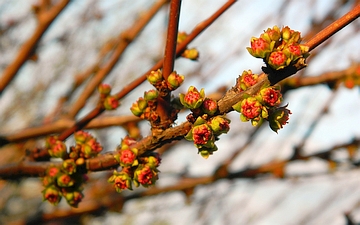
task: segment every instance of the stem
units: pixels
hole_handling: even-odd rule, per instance
[[[35,30],[31,38],[28,39],[22,46],[13,62],[9,65],[7,67],[4,71],[0,80],[0,96],[4,90],[7,86],[12,80],[21,67],[28,59],[34,52],[37,44],[47,29],[54,20],[68,4],[70,0],[61,0],[48,11],[41,11],[37,13],[38,25]]]
[[[315,48],[326,40],[337,32],[342,29],[350,23],[352,22],[360,16],[360,4],[358,4],[350,11],[343,16],[332,23],[313,37],[313,38],[306,43],[304,44],[309,47],[309,51],[313,50]]]
[[[170,7],[169,20],[167,34],[166,44],[164,57],[163,74],[164,79],[167,80],[167,79],[169,75],[174,69],[174,63],[176,56],[176,46],[177,42],[178,28],[180,13],[181,4],[181,0],[171,0]]]

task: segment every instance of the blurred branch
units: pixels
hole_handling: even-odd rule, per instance
[[[345,15],[338,19],[334,22],[318,33],[307,42],[304,44],[309,47],[309,51],[313,50],[315,48],[319,45],[324,42],[330,37],[343,28],[349,24],[360,16],[360,4],[358,4],[347,13]]]
[[[127,30],[120,34],[120,40],[117,46],[106,64],[98,70],[94,77],[90,81],[77,100],[69,110],[68,115],[70,118],[74,118],[79,111],[83,108],[87,100],[106,76],[107,76],[114,67],[118,61],[122,54],[129,45],[139,34],[143,29],[155,15],[164,4],[167,3],[167,0],[162,0],[156,2],[145,14],[141,16],[139,20],[132,26]]]
[[[67,119],[60,119],[55,122],[38,127],[28,128],[18,132],[8,135],[2,137],[11,143],[24,141],[31,138],[36,138],[44,136],[61,132],[74,126],[75,121]],[[90,121],[83,129],[96,129],[114,126],[121,126],[125,125],[130,122],[139,122],[141,119],[132,115],[127,116],[118,116],[104,117],[96,118]]]
[[[38,25],[35,30],[32,36],[23,44],[13,62],[9,65],[7,67],[4,71],[0,80],[0,95],[15,76],[18,71],[21,67],[29,58],[34,52],[37,44],[47,29],[54,20],[68,4],[71,1],[67,0],[60,0],[56,5],[50,6],[44,1],[37,6],[34,6],[34,10],[38,21]]]

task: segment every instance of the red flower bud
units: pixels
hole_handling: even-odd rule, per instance
[[[61,140],[56,140],[55,144],[51,145],[50,149],[48,149],[49,154],[51,157],[60,158],[66,158],[67,154],[67,148],[64,142],[60,141]]]
[[[71,191],[73,192],[69,192],[63,193],[64,197],[67,201],[70,206],[75,207],[77,208],[79,203],[80,203],[83,198],[83,194],[79,191]]]
[[[237,83],[237,88],[240,90],[246,90],[250,87],[254,85],[258,82],[258,76],[257,74],[253,74],[251,70],[247,70],[249,71],[243,71],[242,75],[238,78]]]
[[[202,109],[204,113],[209,115],[213,115],[217,112],[218,108],[217,103],[215,100],[209,98],[205,98],[205,99],[202,104]]]
[[[240,107],[241,119],[242,121],[246,121],[259,117],[261,114],[262,108],[262,104],[253,97],[249,97],[241,101]]]
[[[274,51],[276,52],[272,52],[269,57],[268,63],[273,69],[278,70],[284,68],[284,67],[289,65],[291,61],[291,59],[286,56],[282,51]]]
[[[57,179],[57,182],[58,186],[63,187],[70,187],[74,185],[75,184],[74,179],[71,178],[70,175],[66,174],[64,174],[60,175]]]
[[[149,75],[147,75],[147,80],[148,80],[150,84],[155,85],[163,80],[163,78],[161,70],[156,70],[158,71],[151,71]]]
[[[278,130],[282,128],[283,128],[284,125],[288,123],[289,116],[291,113],[291,111],[286,108],[286,106],[282,107],[280,107],[275,110],[271,112],[268,118],[270,127],[273,131],[277,133]]]
[[[203,145],[207,144],[210,140],[213,140],[213,135],[212,131],[208,125],[206,124],[203,124],[196,126],[192,129],[193,137],[194,144],[199,145]]]
[[[47,200],[49,202],[54,205],[56,205],[60,202],[61,198],[60,192],[58,188],[57,188],[53,185],[46,188],[42,191],[43,195],[43,201]]]
[[[117,155],[115,155],[115,159],[119,162],[122,167],[129,167],[138,165],[137,154],[138,152],[136,148],[131,148],[133,149],[128,148],[126,149],[120,149],[119,154]]]
[[[229,131],[230,127],[230,120],[226,118],[223,116],[218,116],[211,118],[210,123],[211,124],[209,124],[211,128],[214,133],[214,135],[219,135],[223,133],[227,133]]]
[[[104,101],[104,106],[106,110],[113,110],[117,109],[119,105],[120,105],[118,100],[116,96],[107,96]]]
[[[108,84],[100,84],[98,88],[99,93],[103,95],[109,95],[111,91],[111,86]]]
[[[132,183],[131,185],[132,180],[128,173],[126,171],[122,171],[120,172],[114,171],[113,174],[108,180],[109,183],[114,183],[114,186],[117,192],[120,192],[127,189],[132,190]]]
[[[70,175],[75,173],[76,171],[76,164],[74,160],[75,159],[68,159],[63,161],[62,166],[63,171],[64,171],[68,174]]]
[[[179,95],[181,104],[190,109],[195,109],[200,107],[203,101],[205,96],[204,89],[201,89],[200,93],[194,86],[190,86],[186,94],[181,94]]]
[[[281,103],[282,99],[282,96],[279,90],[278,90],[273,87],[269,87],[261,89],[260,94],[262,100],[265,104],[266,105],[271,107],[276,106],[277,106]]]
[[[145,187],[147,187],[155,184],[156,180],[158,179],[158,175],[156,170],[152,169],[151,168],[149,165],[141,165],[135,170],[134,175],[134,180],[135,182],[140,184]]]
[[[178,88],[183,83],[184,79],[185,79],[183,75],[181,75],[177,74],[175,71],[171,73],[168,77],[167,81],[168,87],[170,90],[174,90]]]
[[[261,37],[259,38],[252,37],[251,40],[251,48],[247,47],[248,52],[253,56],[257,58],[266,58],[269,53],[273,50],[275,42],[274,41],[268,42],[262,38]]]

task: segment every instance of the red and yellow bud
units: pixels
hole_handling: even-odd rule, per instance
[[[70,187],[74,185],[75,183],[74,179],[69,175],[67,174],[63,174],[57,177],[57,185],[60,187]]]
[[[103,103],[106,110],[114,110],[118,108],[119,106],[120,105],[118,100],[116,96],[112,95],[113,96],[107,96],[104,101],[104,103]]]
[[[153,90],[151,90],[144,92],[144,99],[148,101],[152,101],[156,99],[157,99],[157,98],[159,94],[157,90],[151,89]]]
[[[43,201],[47,200],[50,203],[54,205],[56,205],[60,202],[61,198],[61,195],[59,189],[53,185],[47,187],[42,191],[43,195]]]
[[[135,148],[128,148],[126,149],[120,149],[119,154],[118,154],[114,156],[117,161],[119,162],[122,167],[128,167],[137,166],[138,164],[137,156],[138,152],[139,151]]]
[[[162,81],[163,79],[162,73],[160,69],[156,71],[151,71],[149,75],[147,75],[147,79],[150,84],[155,85]]]
[[[144,98],[140,97],[135,103],[133,103],[130,109],[132,113],[136,116],[140,116],[144,113],[146,108],[147,108],[148,104],[148,103]]]
[[[71,191],[73,192],[69,192],[63,193],[64,198],[65,198],[70,206],[77,208],[79,203],[80,203],[84,196],[83,195],[81,191]]]
[[[218,108],[217,101],[209,98],[205,98],[202,104],[202,106],[201,106],[204,113],[209,115],[211,116],[215,114],[217,112]]]
[[[76,172],[76,168],[77,164],[75,163],[74,159],[66,159],[68,160],[64,160],[62,164],[62,170],[66,172],[66,173],[70,175],[75,173]]]
[[[158,178],[158,172],[156,169],[152,169],[149,165],[139,165],[137,169],[135,170],[134,175],[134,181],[136,185],[137,185],[141,184],[142,186],[147,187],[155,184],[155,183]]]
[[[226,118],[223,116],[217,116],[212,118],[211,119],[209,125],[214,134],[215,135],[219,135],[223,133],[227,133],[229,131],[230,127],[230,120]]]
[[[280,91],[274,87],[268,87],[260,90],[260,96],[261,100],[265,105],[270,107],[277,106],[281,103],[282,99],[282,95]]]
[[[110,94],[111,90],[111,86],[108,84],[100,84],[98,88],[98,90],[101,95],[105,95],[106,96]]]
[[[271,112],[268,118],[269,122],[269,125],[272,130],[277,133],[278,130],[282,128],[283,128],[284,125],[288,123],[289,117],[289,116],[291,113],[291,111],[286,108],[286,106],[282,107],[280,107]]]
[[[195,109],[200,107],[204,100],[205,96],[205,94],[204,89],[201,89],[200,93],[194,86],[190,86],[186,94],[181,94],[179,95],[181,104],[187,108],[191,109]]]
[[[175,72],[177,71],[172,72],[168,77],[167,80],[168,88],[171,90],[175,90],[183,83],[184,79],[185,79],[183,75],[180,75]]]
[[[199,53],[197,49],[193,48],[189,49],[187,49],[183,52],[181,56],[188,59],[196,61],[194,60],[197,60],[199,57]]]
[[[124,170],[120,172],[114,171],[113,174],[108,180],[109,183],[113,183],[115,188],[117,192],[120,192],[127,189],[132,190],[132,179],[130,175],[125,171]]]

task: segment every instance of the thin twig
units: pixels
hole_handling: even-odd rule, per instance
[[[29,58],[34,52],[37,44],[47,29],[54,20],[62,11],[66,7],[70,1],[68,0],[62,0],[48,10],[41,8],[40,7],[37,13],[38,25],[35,30],[32,36],[23,44],[13,62],[9,65],[7,67],[4,71],[0,80],[0,96],[4,90],[7,86],[12,80],[21,67]]]

